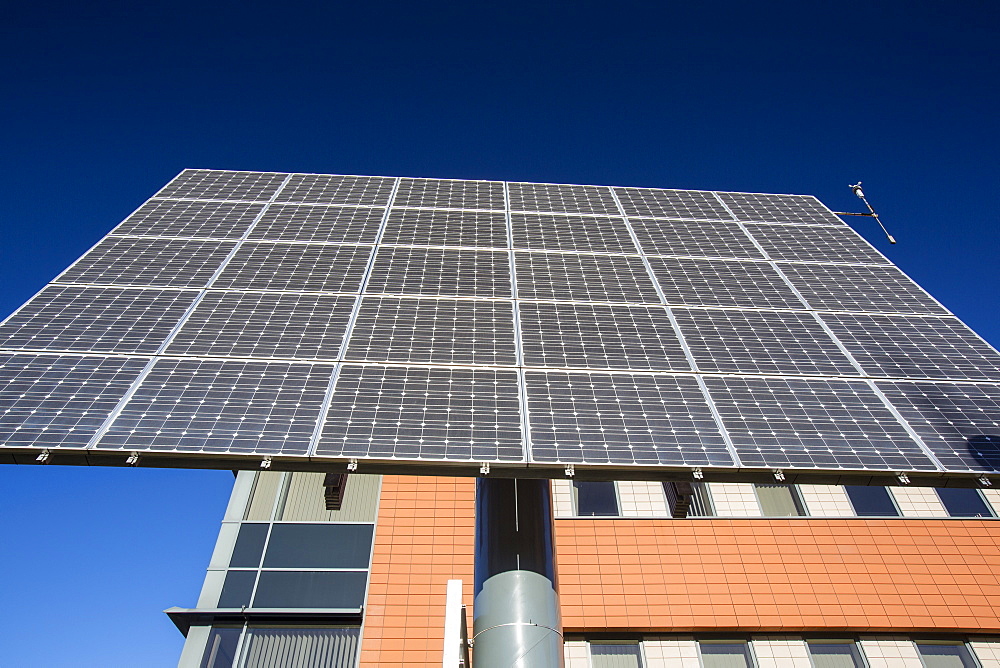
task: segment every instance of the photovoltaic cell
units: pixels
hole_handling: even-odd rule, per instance
[[[506,216],[502,213],[479,211],[452,211],[405,209],[392,209],[382,239],[383,244],[395,244],[507,248]]]
[[[705,372],[822,375],[858,375],[857,371],[818,322],[810,314],[782,312],[674,308],[674,312],[684,337],[700,370]]]
[[[264,204],[214,202],[206,201],[186,201],[155,199],[147,202],[113,230],[112,234],[121,235],[238,239],[243,235],[263,208]]]
[[[526,212],[555,212],[620,215],[619,211],[609,187],[522,183],[508,183],[511,210]]]
[[[251,242],[246,242],[239,250],[213,285],[214,288],[229,289],[337,292],[354,292],[359,291],[373,247],[367,246],[333,245]]]
[[[569,304],[523,303],[520,307],[524,360],[527,365],[563,368],[585,368],[663,370],[691,370],[664,307],[633,307],[592,304]]]
[[[730,466],[734,463],[694,377],[645,374],[572,373],[551,371],[525,373],[531,429],[531,459],[540,462],[690,466]]]
[[[812,196],[739,193],[719,193],[721,198],[740,221],[785,222],[804,224],[845,225],[841,219],[836,216]]]
[[[785,468],[900,470],[935,470],[934,465],[865,382],[833,379],[757,378],[716,377],[707,376],[706,384],[741,460],[745,466]]]
[[[993,471],[1000,470],[1000,387],[993,384],[910,382],[877,381],[879,387],[945,467],[952,470]]]
[[[667,303],[697,306],[732,306],[758,308],[804,308],[803,304],[770,264],[759,262],[678,258],[660,258],[652,257],[649,261]]]
[[[887,260],[853,231],[849,228],[791,226],[787,225],[759,225],[747,224],[747,228],[772,259],[779,260],[810,262],[828,262],[854,264],[888,264]]]
[[[166,354],[219,357],[291,358],[337,360],[355,299],[351,296],[210,291],[199,303],[166,350]]]
[[[314,205],[271,204],[249,235],[249,239],[280,241],[295,241],[319,243],[357,243],[370,244],[375,242],[385,212],[385,208]]]
[[[345,365],[340,372],[316,454],[330,456],[479,461],[524,461],[516,372],[485,369],[455,369]]]
[[[334,365],[251,362],[228,360],[185,360],[159,359],[96,446],[102,449],[109,449],[230,453],[306,454]]]
[[[622,218],[532,214],[512,214],[512,223],[514,247],[541,250],[566,251],[578,251],[602,253],[639,253]]]
[[[77,283],[127,286],[174,287],[204,287],[235,246],[232,242],[200,240],[185,240],[107,237],[75,263],[62,275],[55,280],[60,283]]]
[[[305,203],[383,206],[387,205],[395,179],[385,177],[324,175],[316,174],[294,174],[275,201],[280,202],[298,202]]]
[[[517,252],[516,263],[518,297],[522,299],[559,299],[563,300],[650,303],[659,303],[656,290],[640,258],[622,256]]]
[[[442,180],[436,179],[418,179],[402,178],[395,199],[395,206],[412,207],[432,207],[443,208],[505,210],[503,182]]]
[[[626,213],[631,216],[704,220],[731,220],[732,216],[711,192],[618,187],[614,189]]]
[[[644,252],[651,255],[669,255],[703,257],[761,259],[765,257],[738,225],[732,223],[712,222],[696,222],[630,219],[630,223]]]
[[[0,326],[0,348],[131,353],[154,353],[198,295],[197,291],[183,290],[135,289],[62,285],[50,285]]]
[[[382,297],[365,297],[355,323],[346,358],[353,361],[373,361],[452,364],[513,365],[517,364],[512,301],[459,300],[428,298],[421,299]]]
[[[424,248],[381,247],[377,253],[366,292],[373,293],[497,297],[511,297],[509,257],[506,251],[500,252],[489,251]]]
[[[183,171],[155,195],[162,198],[211,199],[225,200],[268,201],[279,188],[286,178],[287,174],[259,172],[206,170],[189,169]]]
[[[824,320],[866,371],[872,375],[907,378],[946,378],[964,380],[1000,380],[1000,354],[977,336],[957,318],[920,316],[892,316],[857,314],[821,314]]]
[[[837,310],[848,311],[947,315],[947,311],[904,274],[894,267],[888,267],[793,264],[782,264],[782,270],[812,307],[819,310]]]
[[[124,395],[146,364],[146,359],[119,357],[87,357],[17,354],[0,354],[0,440],[7,447],[80,448],[85,446]]]

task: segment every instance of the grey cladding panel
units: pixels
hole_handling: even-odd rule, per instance
[[[657,292],[640,258],[622,256],[517,252],[516,259],[518,297],[522,299],[558,299],[562,300],[655,303],[659,302]]]
[[[527,183],[509,183],[510,207],[512,211],[529,211],[620,215],[619,211],[609,188],[598,186],[589,186]]]
[[[258,290],[311,291],[326,292],[355,292],[359,290],[373,247],[364,246],[247,242],[239,250],[213,285],[214,288]]]
[[[585,216],[529,214],[512,214],[512,223],[514,247],[540,250],[593,252],[598,253],[623,253],[638,254],[637,249],[622,218]]]
[[[526,372],[533,461],[601,464],[695,466],[732,466],[733,461],[696,381],[691,377],[596,373],[551,372]]]
[[[385,208],[311,205],[273,204],[267,210],[248,238],[278,241],[295,241],[319,243],[374,243],[385,212]]]
[[[719,193],[722,199],[740,221],[785,222],[804,224],[835,225],[844,225],[843,221],[832,213],[813,196],[742,193]]]
[[[167,354],[218,357],[298,358],[335,360],[339,358],[341,345],[355,300],[354,296],[228,292],[210,291],[198,305],[166,350]]]
[[[894,267],[881,267],[796,264],[789,263],[781,266],[783,271],[813,308],[823,310],[926,314],[947,314],[946,310],[904,274]]]
[[[64,447],[81,448],[87,444],[145,366],[147,361],[142,359],[12,354],[2,354],[0,358],[0,438],[5,446],[52,448]]]
[[[394,184],[394,179],[385,177],[324,175],[318,174],[294,174],[275,201],[280,202],[299,202],[303,203],[383,206],[387,204]]]
[[[770,264],[759,262],[678,258],[652,258],[648,260],[668,304],[699,306],[723,306],[761,308],[787,308],[800,309],[805,306]]]
[[[707,386],[743,464],[747,466],[782,468],[857,469],[900,471],[915,470],[932,470],[936,468],[870,387],[864,381],[821,379],[706,377]]]
[[[664,370],[691,370],[670,322],[666,309],[662,307],[633,307],[592,304],[548,304],[523,303],[520,307],[524,357],[526,365],[565,368],[586,368]]]
[[[516,372],[484,369],[444,369],[345,365],[340,371],[332,401],[317,450],[318,455],[334,456],[473,461],[524,461],[518,402],[518,385]]]
[[[441,208],[505,210],[503,182],[442,180],[434,179],[417,179],[403,178],[400,183],[395,200],[395,206],[412,207],[434,207]]]
[[[1000,380],[1000,354],[977,336],[957,318],[921,316],[892,316],[857,314],[821,314],[823,318],[865,370],[872,375],[909,378],[946,378],[964,380]]]
[[[840,228],[830,227],[812,227],[781,225],[757,225],[749,224],[745,226],[773,260],[859,264],[888,264],[887,260],[852,230],[846,226]]]
[[[878,385],[945,467],[952,470],[995,471],[1000,469],[1000,386],[989,384],[878,381]]]
[[[859,375],[856,369],[818,322],[810,314],[781,312],[675,308],[674,312],[683,334],[700,370],[705,372],[807,375]]]
[[[373,293],[494,297],[511,297],[509,260],[507,252],[389,247],[381,247],[377,253],[366,292]]]
[[[193,290],[171,290],[49,285],[0,327],[0,348],[28,350],[56,350],[131,353],[155,353],[199,293]]]
[[[731,220],[732,216],[711,192],[619,187],[614,189],[626,213],[631,216],[704,220]]]
[[[267,201],[275,194],[288,174],[258,172],[203,170],[185,170],[156,194],[159,198],[209,199],[255,201]]]
[[[57,281],[61,283],[78,283],[126,286],[177,287],[204,287],[236,244],[229,242],[198,240],[183,240],[107,237],[69,268]]]
[[[506,218],[504,213],[480,211],[453,211],[402,209],[394,208],[390,214],[382,239],[382,244],[392,244],[507,248]]]
[[[316,425],[327,385],[334,369],[333,365],[246,362],[229,360],[182,360],[160,359],[96,445],[102,449],[113,449],[220,453],[305,455]]]
[[[113,230],[112,234],[121,235],[239,239],[263,209],[264,204],[214,202],[206,201],[185,201],[154,199],[146,203]]]
[[[354,361],[372,361],[455,364],[516,365],[516,353],[512,302],[494,301],[364,297],[345,358]]]
[[[763,255],[743,230],[735,223],[675,221],[631,219],[630,223],[644,252],[651,255],[665,255],[732,258],[763,259]]]

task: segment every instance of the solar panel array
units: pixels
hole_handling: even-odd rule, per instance
[[[512,465],[804,470],[986,473],[1000,471],[1000,355],[813,197],[482,181],[185,170],[0,326],[0,450],[171,453],[192,458],[211,456],[390,460],[397,463],[506,463]]]

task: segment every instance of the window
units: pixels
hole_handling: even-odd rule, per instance
[[[226,576],[218,604],[218,608],[239,608],[250,605],[250,603],[257,574],[256,570],[250,571],[243,570],[241,571],[229,571]]]
[[[349,668],[354,667],[360,629],[356,627],[273,627],[251,627],[248,631],[242,663],[245,667],[258,666],[308,666],[312,668]]]
[[[845,486],[845,490],[857,516],[899,516],[900,513],[888,489],[880,486],[850,486]]]
[[[642,664],[640,656],[640,651],[638,643],[597,643],[591,642],[590,647],[592,668],[641,668]]]
[[[856,644],[852,641],[822,640],[808,641],[808,647],[814,668],[863,668],[863,664]]]
[[[751,668],[753,664],[750,657],[748,644],[743,641],[721,641],[717,642],[699,642],[703,668]]]
[[[917,649],[926,668],[976,668],[976,664],[966,646],[961,643],[931,642],[916,642]]]
[[[689,507],[688,516],[715,516],[714,506],[712,502],[708,484],[703,482],[691,483],[692,491],[690,506]]]
[[[759,504],[763,515],[775,517],[804,515],[803,508],[797,489],[793,485],[783,484],[754,484]]]
[[[606,481],[573,481],[573,487],[576,504],[577,516],[619,516],[620,514],[615,483]]]
[[[367,524],[274,524],[263,564],[265,568],[368,568],[372,543],[373,525]]]
[[[359,608],[363,605],[367,579],[367,571],[262,571],[253,601],[253,608]]]
[[[242,626],[213,626],[211,630],[199,668],[230,668],[234,666],[239,639],[242,632]]]
[[[240,526],[239,532],[230,561],[230,567],[248,567],[255,568],[259,567],[269,527],[269,524],[257,524],[245,523]]]
[[[714,516],[714,511],[709,493],[707,484],[696,482],[662,482],[668,509],[671,515],[676,518],[696,516]]]
[[[971,488],[938,488],[937,492],[950,517],[993,517],[994,515],[979,490]]]

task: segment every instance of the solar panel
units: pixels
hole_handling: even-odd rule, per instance
[[[98,285],[167,287],[204,287],[235,246],[234,242],[137,238],[131,237],[107,237],[55,280],[61,283],[80,283]]]
[[[850,266],[787,263],[782,265],[782,270],[812,307],[817,309],[870,312],[927,314],[947,314],[946,310],[904,274],[894,267]]]
[[[634,254],[638,252],[623,219],[606,217],[559,215],[525,214],[512,214],[512,224],[514,247],[539,250],[568,251],[578,251],[600,253],[627,253]]]
[[[748,262],[679,258],[662,258],[652,257],[649,261],[665,299],[670,304],[698,306],[724,306],[758,308],[803,308],[803,303],[772,266],[763,262]]]
[[[718,193],[721,199],[739,221],[786,222],[804,224],[831,225],[845,225],[842,221],[812,196],[741,193]]]
[[[276,204],[270,206],[253,229],[248,238],[256,240],[295,241],[317,243],[347,243],[370,244],[375,242],[385,211],[382,207],[356,207],[317,205]]]
[[[967,380],[1000,380],[1000,354],[956,318],[950,317],[870,315],[864,314],[822,314],[823,318],[865,370],[872,375],[908,378],[945,378]]]
[[[605,255],[565,254],[530,252],[516,252],[516,267],[518,296],[523,299],[558,299],[562,300],[646,303],[659,303],[658,294],[641,259],[636,257]]]
[[[394,209],[390,215],[382,239],[382,243],[389,244],[499,248],[507,248],[507,227],[504,213],[480,211],[451,211],[408,209]]]
[[[333,456],[472,461],[525,461],[518,398],[517,372],[486,369],[455,369],[419,367],[345,365],[339,373],[326,421],[315,454]]]
[[[667,310],[662,307],[636,307],[589,304],[524,303],[520,306],[521,326],[525,364],[540,367],[669,370],[691,370],[679,341],[671,326]]]
[[[388,297],[365,297],[357,316],[346,356],[349,360],[366,361],[453,364],[517,365],[512,302],[504,301],[396,298]]]
[[[159,200],[154,199],[146,203],[113,230],[113,234],[119,235],[240,239],[263,209],[263,204],[197,201]]]
[[[564,464],[599,467],[609,476],[640,469],[708,467],[722,479],[788,468],[798,475],[888,472],[977,474],[1000,472],[1000,355],[812,197],[484,181],[185,170],[0,326],[0,440],[7,461],[31,461],[40,447],[65,453],[67,461],[122,464],[132,451],[161,462],[239,468],[276,456],[284,467],[324,468],[351,458],[474,474],[482,463],[541,468],[546,475],[561,475]]]
[[[684,337],[701,372],[809,375],[858,375],[857,370],[812,315],[802,313],[708,309],[689,309],[675,308],[674,312]]]
[[[662,218],[673,218],[703,220],[731,220],[732,216],[712,192],[668,190],[645,188],[629,188],[622,187],[614,189],[626,214],[632,216]]]
[[[9,319],[0,326],[0,348],[31,350],[49,350],[130,353],[155,353],[181,317],[198,296],[198,292],[189,290],[141,289],[63,285],[50,285]]]

